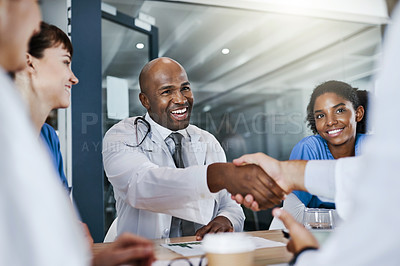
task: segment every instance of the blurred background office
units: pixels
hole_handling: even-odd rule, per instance
[[[84,221],[88,224],[96,242],[101,240],[115,216],[114,200],[111,187],[104,175],[101,162],[101,138],[111,126],[127,116],[143,115],[145,111],[138,99],[139,90],[138,75],[144,64],[155,57],[164,56],[170,57],[181,63],[186,70],[192,85],[195,100],[192,123],[214,134],[224,147],[229,161],[244,153],[263,152],[281,160],[288,159],[291,149],[303,137],[311,134],[305,124],[305,113],[311,91],[315,86],[324,81],[334,79],[345,81],[354,87],[374,91],[374,76],[381,53],[382,34],[394,1],[374,0],[331,1],[291,0],[233,0],[229,1],[205,0],[180,1],[110,0],[43,0],[42,4],[44,20],[62,28],[71,36],[74,47],[74,58],[72,68],[81,81],[72,91],[72,107],[68,111],[60,110],[54,116],[61,140],[67,175],[74,187],[73,196]],[[247,211],[246,230],[267,229],[271,218],[267,210],[258,214]]]

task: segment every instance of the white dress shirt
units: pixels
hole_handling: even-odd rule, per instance
[[[90,265],[90,251],[68,197],[65,191],[60,184],[57,174],[47,152],[42,144],[38,142],[38,138],[28,117],[26,109],[11,81],[0,67],[0,126],[0,211],[1,215],[0,224],[0,265],[11,265],[15,266],[22,265],[38,266],[71,265]]]
[[[118,218],[117,231],[118,235],[126,231],[134,233],[152,239],[168,237],[169,235],[172,216],[205,225],[217,216],[226,216],[231,222],[235,231],[242,231],[244,220],[244,215],[240,206],[230,199],[230,195],[225,189],[215,194],[209,191],[207,183],[207,165],[216,162],[226,162],[225,153],[220,145],[213,135],[191,124],[184,130],[178,131],[185,136],[183,143],[184,155],[183,159],[185,163],[190,162],[190,166],[183,168],[176,168],[171,152],[164,140],[172,131],[158,125],[146,114],[146,120],[151,124],[151,131],[139,147],[133,147],[137,144],[136,133],[139,137],[138,142],[142,139],[148,129],[143,122],[139,122],[137,127],[133,124],[137,117],[128,118],[113,126],[106,134],[103,141],[103,157],[104,167],[108,178],[113,186]]]
[[[400,161],[398,139],[400,128],[399,120],[400,78],[400,8],[398,5],[394,13],[394,23],[390,25],[384,43],[383,63],[378,77],[376,102],[372,102],[370,117],[376,132],[366,144],[363,157],[345,158],[336,161],[324,162],[324,167],[319,167],[323,163],[317,162],[309,162],[306,168],[305,184],[310,193],[333,197],[335,200],[338,212],[347,219],[329,239],[319,251],[308,251],[301,254],[298,260],[298,265],[347,265],[351,266],[358,265],[366,266],[385,265],[400,265],[400,238],[398,234],[400,219],[399,205],[400,201],[399,189],[400,185],[399,169]],[[321,177],[326,179],[325,184]]]

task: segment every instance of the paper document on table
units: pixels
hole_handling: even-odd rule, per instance
[[[200,265],[200,262],[201,258],[199,257],[194,257],[196,258],[180,259],[174,260],[173,266],[187,266],[189,265],[188,261],[189,261],[193,264],[191,265]],[[171,261],[172,260],[158,260],[154,262],[153,261],[152,266],[166,266],[170,265]],[[202,265],[207,265],[207,259],[205,258],[204,257]]]
[[[201,245],[201,241],[197,241],[193,242],[184,242],[176,243],[162,244],[160,245],[171,250],[183,256],[199,256],[204,254],[204,252]],[[255,245],[256,249],[267,248],[285,246],[286,244],[279,242],[266,239],[259,237],[249,237],[251,240]]]
[[[162,244],[160,245],[184,256],[196,256],[203,255],[204,253],[201,246],[201,241],[197,241],[193,242],[186,242],[174,243]]]
[[[251,237],[251,239],[255,245],[256,247],[256,249],[267,248],[275,247],[286,246],[286,244],[279,242],[266,239],[259,237]]]

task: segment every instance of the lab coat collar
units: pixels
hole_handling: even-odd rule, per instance
[[[195,151],[195,155],[198,165],[203,165],[205,160],[207,147],[205,147],[206,143],[202,143],[202,138],[200,132],[196,127],[190,125],[186,128],[178,131],[177,132],[183,135],[187,141],[190,141],[192,150]],[[145,118],[151,126],[151,131],[149,135],[150,139],[154,142],[159,144],[165,152],[170,152],[165,142],[165,140],[173,131],[158,124],[153,120],[151,119],[150,115],[146,112]]]
[[[153,120],[147,112],[145,115],[145,119],[148,121],[151,126],[152,129],[156,129],[154,131],[158,132],[162,140],[165,141],[165,140],[171,133],[176,132],[181,134],[186,138],[190,137],[190,136],[187,131],[187,128],[176,131],[173,131],[167,128],[160,125]]]

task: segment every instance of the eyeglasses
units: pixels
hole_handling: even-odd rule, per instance
[[[194,265],[190,260],[190,258],[184,257],[179,257],[169,261],[171,262],[167,265],[170,266],[194,266]],[[207,260],[206,260],[204,255],[199,258],[192,258],[192,260],[197,259],[195,260],[199,259],[199,261],[198,266],[206,266],[208,265]]]
[[[137,117],[134,122],[134,125],[136,129],[136,145],[132,145],[125,142],[124,143],[126,146],[134,148],[138,147],[143,143],[147,136],[150,132],[151,131],[151,127],[148,121],[145,120],[144,116],[140,117]],[[143,138],[139,141],[138,129],[139,123],[144,124],[142,125],[146,126],[146,133],[145,133]]]

